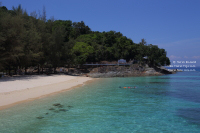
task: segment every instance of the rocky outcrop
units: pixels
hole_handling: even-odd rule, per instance
[[[138,65],[133,65],[131,66],[110,66],[94,68],[87,74],[87,76],[95,78],[100,78],[117,77],[123,77],[140,76],[157,76],[166,74],[170,74],[172,73],[164,69],[158,68],[143,67]]]

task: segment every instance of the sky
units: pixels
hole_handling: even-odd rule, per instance
[[[113,30],[117,32],[121,32],[125,36],[131,39],[136,43],[140,42],[143,37],[148,44],[158,45],[159,48],[163,48],[167,51],[167,55],[171,61],[171,66],[179,61],[195,61],[197,62],[190,65],[200,66],[200,0],[33,0],[0,0],[2,6],[6,6],[10,11],[14,5],[15,8],[21,3],[22,8],[26,10],[29,14],[34,11],[38,12],[42,12],[44,6],[46,10],[47,20],[53,17],[57,20],[70,20],[73,22],[77,22],[84,21],[86,25],[90,27],[92,31],[108,31]]]

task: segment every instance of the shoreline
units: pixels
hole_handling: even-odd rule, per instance
[[[32,101],[38,99],[66,91],[82,86],[91,82],[95,80],[95,79],[88,77],[70,76],[66,75],[42,76],[38,75],[40,76],[28,76],[24,78],[20,77],[14,78],[13,79],[9,78],[1,80],[0,78],[0,87],[1,85],[0,92],[0,110],[6,109],[21,103],[26,102]],[[26,79],[28,78],[29,80]]]
[[[119,66],[109,66],[93,68],[94,69],[90,70],[90,73],[86,74],[90,77],[95,78],[101,78],[118,77],[130,77],[147,76],[159,76],[167,74],[173,74],[176,72],[171,72],[165,69],[166,68],[158,67],[140,66],[137,64],[133,65],[129,66],[131,67]]]

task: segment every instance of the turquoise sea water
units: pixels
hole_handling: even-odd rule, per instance
[[[30,102],[20,104],[5,110],[0,110],[0,133],[65,133],[63,132],[72,133],[129,133],[133,132],[155,133],[159,132],[167,133],[171,132],[176,133],[200,133],[200,71],[195,72],[180,72],[176,74],[162,76],[148,77],[111,78],[97,80],[90,84],[58,94]],[[54,103],[59,103],[63,105],[63,107],[53,106]],[[124,87],[132,87],[136,86],[138,88],[119,88],[119,86]]]

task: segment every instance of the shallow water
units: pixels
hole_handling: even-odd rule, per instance
[[[58,94],[26,103],[20,104],[8,109],[0,111],[0,132],[12,133],[30,132],[45,133],[64,132],[83,133],[94,132],[98,133],[131,132],[154,132],[152,133],[161,132],[178,132],[176,133],[200,132],[200,81],[200,72],[181,72],[176,74],[163,76],[147,77],[114,78],[101,79],[93,82],[93,83]],[[54,106],[55,103],[59,103],[64,106]],[[131,88],[119,88],[119,86],[124,87],[133,87]]]

